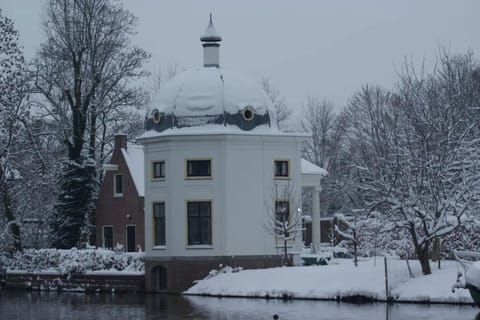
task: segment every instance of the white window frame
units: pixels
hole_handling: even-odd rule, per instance
[[[213,177],[213,162],[211,158],[192,158],[188,159],[185,159],[185,179],[190,180],[212,179]],[[201,175],[189,175],[189,173],[188,166],[189,162],[194,162],[197,161],[208,161],[209,163],[209,175],[199,176]]]
[[[210,199],[191,199],[185,201],[186,225],[186,249],[213,249],[214,233],[214,224],[213,217],[214,219],[213,208],[213,201]],[[190,228],[189,221],[189,214],[188,207],[189,203],[199,203],[201,202],[205,202],[210,204],[210,214],[209,218],[210,222],[210,235],[209,237],[210,243],[196,244],[190,244],[190,237],[189,230],[190,232],[189,226]]]
[[[165,180],[166,178],[166,161],[162,160],[154,160],[156,161],[152,161],[152,166],[151,164],[152,172],[152,180]],[[163,176],[159,177],[155,177],[155,165],[158,163],[163,164]]]
[[[276,179],[290,179],[291,175],[291,171],[290,160],[288,159],[274,159],[274,172],[273,172],[275,180]],[[286,163],[287,167],[287,175],[276,175],[277,171],[276,173],[277,163],[279,162]]]

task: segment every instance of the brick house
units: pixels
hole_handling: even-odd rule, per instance
[[[135,251],[140,248],[144,250],[144,183],[143,160],[143,151],[141,146],[128,143],[126,135],[117,135],[115,138],[114,150],[109,164],[104,165],[104,179],[99,194],[97,202],[96,221],[96,243],[97,247],[114,248],[117,244],[122,245],[125,251],[130,252]]]

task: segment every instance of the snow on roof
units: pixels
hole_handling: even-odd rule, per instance
[[[315,175],[320,175],[324,176],[328,174],[327,170],[324,169],[312,163],[307,160],[302,158],[301,161],[301,172],[302,174]]]
[[[266,125],[260,125],[249,131],[245,131],[233,125],[219,125],[210,124],[199,127],[195,127],[175,128],[169,129],[159,132],[152,130],[144,132],[141,136],[137,138],[137,141],[155,137],[177,136],[220,135],[230,134],[233,135],[249,135],[254,136],[258,135],[267,136],[282,136],[309,137],[310,135],[303,133],[283,132],[275,128],[271,128]]]
[[[220,115],[225,113],[234,114],[249,106],[253,107],[256,113],[263,115],[268,113],[271,119],[271,126],[276,126],[274,106],[267,94],[254,82],[243,77],[235,72],[221,68],[198,67],[183,72],[178,75],[167,82],[155,97],[153,97],[148,113],[149,116],[155,109],[168,115],[173,114],[177,116],[195,116]]]
[[[143,147],[139,145],[128,143],[126,151],[123,147],[121,150],[133,179],[136,188],[139,195],[143,197],[145,195],[144,180],[144,156]]]

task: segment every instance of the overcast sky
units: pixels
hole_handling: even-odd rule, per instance
[[[152,54],[150,69],[165,68],[176,63],[187,68],[202,65],[202,49],[199,38],[207,26],[209,12],[213,13],[215,26],[223,39],[220,52],[221,66],[241,72],[259,83],[264,76],[277,88],[292,108],[300,108],[309,95],[332,100],[336,105],[343,106],[352,94],[364,84],[378,84],[390,89],[396,80],[396,70],[400,70],[405,57],[412,60],[418,67],[425,58],[427,67],[433,66],[441,46],[453,53],[464,53],[470,48],[478,58],[480,51],[480,1],[410,0],[395,1],[383,0],[320,1],[246,0],[188,1],[124,0],[125,6],[139,18],[135,43]],[[0,6],[6,15],[14,20],[16,27],[20,32],[27,57],[32,57],[42,39],[40,24],[41,0],[0,0]]]

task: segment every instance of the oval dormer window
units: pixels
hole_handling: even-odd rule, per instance
[[[159,123],[161,120],[163,116],[163,113],[162,113],[155,109],[152,113],[152,116],[154,123]]]
[[[253,107],[249,106],[246,106],[241,112],[242,116],[245,121],[252,121],[254,118],[255,114],[255,110]]]

